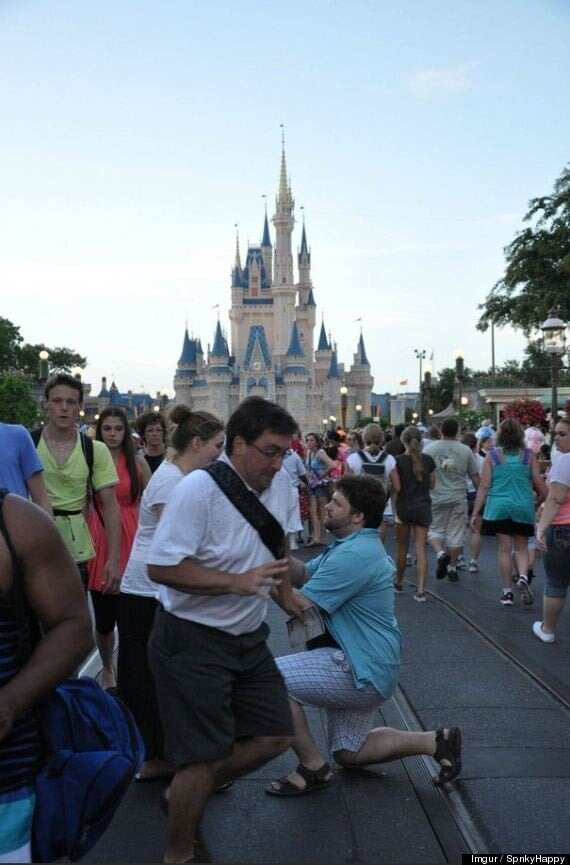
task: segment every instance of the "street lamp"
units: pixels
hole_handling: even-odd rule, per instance
[[[82,371],[81,367],[77,366],[75,366],[71,369],[71,373],[75,379],[81,380]]]
[[[41,383],[45,383],[49,376],[49,366],[48,362],[49,358],[49,353],[45,350],[39,351],[39,379]]]
[[[337,419],[336,416],[335,416],[331,414],[329,417],[329,420],[331,424],[331,427],[334,431],[336,423]]]
[[[431,392],[432,380],[432,374],[431,367],[427,367],[424,373],[424,380],[425,402],[427,414],[433,414],[433,411],[430,411]]]
[[[461,413],[462,407],[463,384],[464,380],[464,359],[462,350],[458,350],[456,353],[455,368],[455,373],[458,384],[458,398],[457,402],[459,414]]]
[[[326,417],[322,419],[323,435],[326,433],[327,426],[328,422]]]
[[[412,422],[413,424],[417,424],[418,420],[418,412],[413,412],[412,415]]]
[[[342,385],[340,388],[341,404],[341,420],[342,428],[346,429],[347,412],[348,398],[347,400],[348,389],[346,385]]]
[[[418,408],[418,412],[420,419],[422,416],[422,367],[423,361],[426,357],[426,350],[422,349],[414,349],[414,354],[419,360],[419,391]]]
[[[356,404],[355,408],[356,412],[356,419],[357,425],[359,428],[361,421],[362,409],[362,405],[360,404]]]
[[[560,319],[557,308],[554,307],[549,311],[547,319],[541,326],[543,334],[544,346],[545,352],[551,356],[551,421],[553,425],[558,418],[557,395],[557,391],[561,359],[565,352],[566,348],[566,323]]]

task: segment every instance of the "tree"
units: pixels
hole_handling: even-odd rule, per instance
[[[20,329],[7,319],[0,317],[0,370],[6,370],[14,368],[19,346],[22,343],[23,339],[20,333]]]
[[[477,325],[478,329],[484,331],[493,323],[498,326],[509,324],[522,330],[528,337],[546,319],[551,308],[556,307],[561,317],[567,321],[570,308],[570,168],[566,168],[555,183],[552,195],[532,199],[529,203],[529,209],[524,218],[525,222],[535,221],[534,225],[520,231],[510,245],[505,248],[507,267],[503,276],[492,289],[486,300],[479,308],[484,310]]]
[[[49,366],[51,372],[70,372],[73,367],[85,368],[88,360],[71,349],[64,347],[50,348],[43,344],[32,344],[24,343],[20,332],[20,328],[7,319],[0,317],[0,372],[15,371],[20,372],[34,379],[37,378],[39,366],[39,354],[43,349],[49,353]]]
[[[83,369],[86,365],[86,358],[82,356],[70,349],[63,347],[50,348],[42,344],[31,345],[26,343],[18,349],[18,368],[28,375],[35,377],[37,374],[39,359],[38,361],[40,351],[44,350],[48,352],[49,356],[49,364],[50,372],[69,372],[75,367],[79,367]]]
[[[32,395],[30,384],[22,374],[8,372],[4,374],[0,381],[0,421],[13,424],[18,423],[30,428],[36,423],[38,415],[38,405]]]

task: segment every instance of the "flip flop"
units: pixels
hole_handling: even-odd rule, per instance
[[[447,739],[442,728],[436,731],[436,751],[433,758],[440,764],[440,770],[439,775],[434,778],[434,783],[438,785],[442,785],[455,779],[461,771],[462,765],[462,757],[461,759],[462,748],[461,733],[459,727],[449,727]]]

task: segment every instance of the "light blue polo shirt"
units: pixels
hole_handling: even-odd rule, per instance
[[[394,611],[394,597],[393,578],[396,569],[393,561],[386,553],[376,529],[362,529],[345,538],[336,540],[323,554],[305,565],[311,577],[300,591],[322,609],[327,627],[350,661],[356,688],[362,688],[371,683],[385,700],[391,695],[397,683],[400,668],[401,650],[401,637]]]

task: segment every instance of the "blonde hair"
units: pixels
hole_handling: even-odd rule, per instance
[[[406,447],[409,455],[412,461],[412,466],[414,475],[417,481],[421,482],[424,478],[424,468],[422,458],[421,434],[417,427],[412,425],[405,428],[401,435],[401,441]]]
[[[380,451],[384,442],[384,433],[379,424],[373,423],[369,423],[364,429],[362,434],[365,445],[372,456],[377,455]]]

